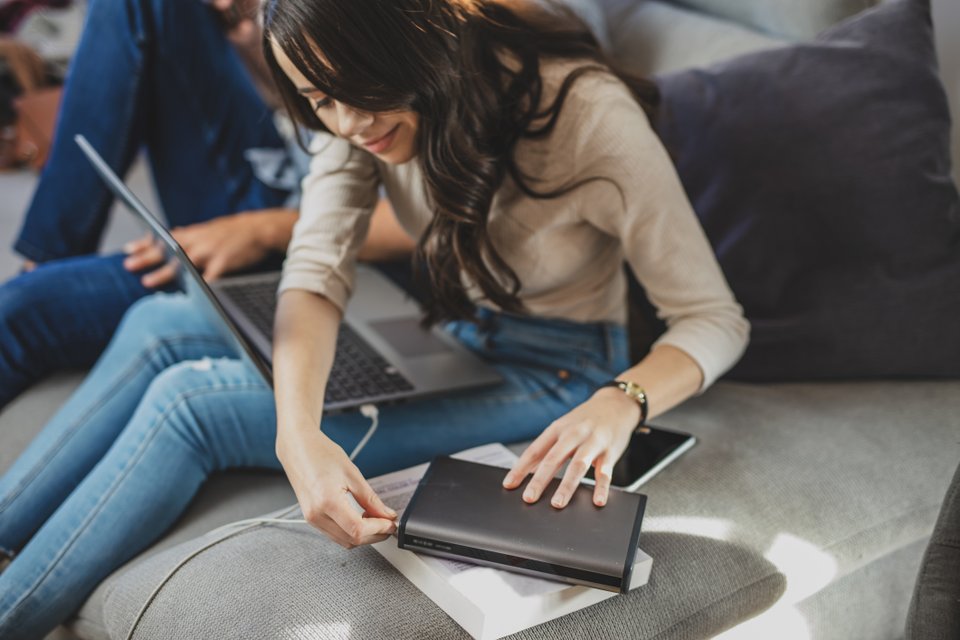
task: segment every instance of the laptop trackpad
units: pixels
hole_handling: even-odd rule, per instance
[[[452,351],[451,347],[445,343],[431,332],[420,327],[418,317],[372,321],[367,325],[376,332],[400,355],[405,358],[412,358],[445,353]]]

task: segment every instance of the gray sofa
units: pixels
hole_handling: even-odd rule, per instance
[[[725,638],[901,638],[917,570],[960,453],[960,381],[853,382],[761,385],[724,382],[659,419],[657,423],[695,433],[700,444],[645,487],[650,503],[640,546],[655,559],[651,580],[644,588],[518,634],[527,638],[707,638],[729,630]],[[170,576],[171,568],[212,541],[206,533],[224,523],[269,513],[296,501],[282,475],[254,471],[221,474],[210,481],[172,532],[100,584],[68,627],[57,631],[55,638],[125,639],[142,609],[133,638],[459,638],[467,635],[371,548],[346,551],[306,528],[259,525],[201,551]],[[647,73],[705,64],[732,55],[801,38],[874,2],[867,0],[686,0],[686,7],[657,1],[609,0],[603,3],[612,51],[630,68]],[[63,375],[40,384],[0,414],[0,470],[4,470],[76,384],[77,375]],[[161,580],[164,587],[148,601]]]

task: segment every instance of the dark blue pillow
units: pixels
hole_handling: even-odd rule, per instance
[[[729,377],[753,380],[786,380],[860,377],[960,376],[960,199],[951,177],[949,140],[950,118],[946,95],[938,75],[928,0],[900,0],[865,12],[826,31],[813,42],[747,55],[705,70],[691,70],[658,78],[664,101],[655,127],[676,162],[679,175],[734,291],[752,324],[751,345]]]

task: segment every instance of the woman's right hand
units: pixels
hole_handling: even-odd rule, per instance
[[[294,490],[305,519],[313,526],[347,549],[384,540],[396,531],[396,513],[384,504],[340,446],[314,427],[278,438],[277,455]],[[363,509],[362,513],[355,508],[354,500]]]

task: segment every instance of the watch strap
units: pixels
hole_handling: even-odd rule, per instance
[[[646,393],[644,389],[635,383],[628,381],[614,379],[603,384],[598,388],[614,387],[618,388],[622,391],[629,397],[637,402],[641,410],[641,415],[638,427],[646,425],[649,410],[649,405]]]

